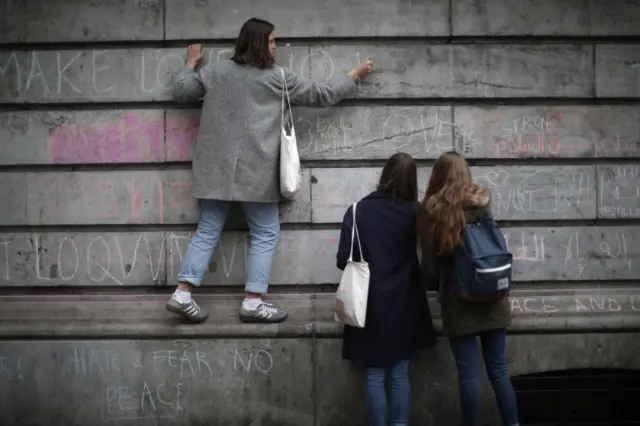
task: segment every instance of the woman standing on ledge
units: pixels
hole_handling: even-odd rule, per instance
[[[243,24],[236,42],[234,55],[230,60],[210,64],[195,70],[203,55],[201,46],[197,44],[188,46],[186,66],[173,78],[171,87],[173,98],[180,102],[196,101],[204,97],[199,132],[195,146],[193,161],[194,196],[199,200],[201,217],[195,234],[189,243],[179,275],[177,288],[166,305],[167,309],[196,322],[205,321],[208,315],[191,298],[192,289],[199,286],[218,243],[228,214],[230,202],[242,202],[251,238],[245,287],[246,294],[239,311],[240,321],[270,323],[284,321],[288,315],[285,311],[263,301],[262,297],[267,291],[273,257],[280,231],[278,203],[281,199],[279,188],[279,158],[281,129],[282,95],[286,84],[292,104],[313,107],[330,107],[356,92],[355,80],[367,76],[372,70],[373,62],[367,59],[348,73],[338,73],[324,84],[299,77],[275,65],[275,44],[274,25],[263,20],[252,18]]]

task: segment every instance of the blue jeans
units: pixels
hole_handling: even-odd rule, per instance
[[[402,360],[391,366],[390,376],[391,384],[391,426],[403,426],[408,425],[410,411],[411,395],[409,373],[409,360]],[[387,426],[387,401],[385,388],[386,368],[370,367],[365,370],[365,395],[371,426]]]
[[[280,226],[277,203],[244,202],[243,207],[250,231],[251,243],[248,258],[245,291],[264,295],[267,291],[273,257],[279,238]],[[195,234],[190,240],[180,272],[177,278],[179,282],[187,282],[197,287],[201,282],[217,246],[226,220],[231,202],[215,200],[200,200],[201,218]]]
[[[516,398],[508,372],[506,357],[506,329],[497,329],[479,333],[486,370],[497,400],[503,426],[519,426],[518,411]],[[480,371],[480,362],[477,348],[476,335],[468,335],[449,339],[451,348],[456,362],[459,375],[459,390],[462,415],[464,426],[476,426],[480,424],[481,401],[479,377]]]

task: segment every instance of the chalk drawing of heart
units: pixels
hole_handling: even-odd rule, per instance
[[[486,178],[492,186],[497,187],[501,186],[507,181],[509,176],[507,171],[501,170],[502,171],[494,172],[496,171],[491,171],[487,172]]]

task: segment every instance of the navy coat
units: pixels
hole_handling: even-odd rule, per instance
[[[349,326],[344,326],[343,347],[343,357],[363,367],[384,367],[401,360],[408,359],[415,351],[435,344],[436,336],[427,300],[417,253],[417,216],[421,206],[418,201],[402,201],[382,192],[374,191],[359,202],[356,211],[356,219],[365,261],[369,263],[370,273],[370,284],[365,328],[361,329]],[[344,216],[337,256],[337,267],[342,270],[346,267],[351,245],[352,207],[349,207]],[[357,242],[354,246],[354,262],[360,259]]]

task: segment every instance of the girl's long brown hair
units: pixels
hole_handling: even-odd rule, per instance
[[[452,253],[455,247],[461,240],[466,219],[465,214],[465,202],[469,199],[468,194],[475,192],[480,188],[471,182],[471,176],[469,166],[464,157],[457,152],[451,151],[441,155],[433,166],[428,185],[423,202],[423,211],[420,217],[420,242],[423,250],[429,249],[439,255]]]

